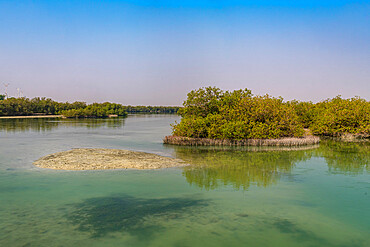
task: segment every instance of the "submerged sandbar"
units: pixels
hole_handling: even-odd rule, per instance
[[[34,165],[44,168],[63,170],[90,170],[113,169],[126,169],[130,168],[135,169],[155,169],[185,166],[187,164],[182,160],[149,153],[117,149],[85,148],[80,148],[78,149],[74,149],[67,151],[51,154],[43,157],[34,162]]]

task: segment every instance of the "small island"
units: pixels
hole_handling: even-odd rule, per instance
[[[370,136],[370,106],[369,102],[358,97],[343,100],[340,96],[316,103],[309,102],[289,101],[284,101],[282,97],[272,97],[267,94],[263,96],[253,95],[249,89],[229,91],[224,91],[215,87],[208,87],[190,91],[178,114],[182,117],[180,122],[172,125],[173,131],[171,136],[166,136],[163,140],[164,144],[202,146],[206,145],[231,146],[294,146],[311,145],[319,143],[320,137],[327,138],[335,138],[342,141],[368,141]]]
[[[114,149],[88,148],[78,148],[45,156],[32,163],[38,167],[61,170],[92,170],[115,169],[155,169],[177,167],[188,165],[183,161],[181,160],[149,153],[125,150]]]

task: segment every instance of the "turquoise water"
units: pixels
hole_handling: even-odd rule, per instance
[[[162,137],[171,133],[170,124],[180,119],[173,115],[132,115],[125,119],[70,120],[46,119],[0,120],[0,246],[370,246],[370,146],[365,144],[352,144],[326,141],[309,150],[285,150],[250,148],[197,148],[166,146],[162,144]],[[32,162],[42,156],[52,153],[79,147],[118,148],[149,152],[182,159],[194,165],[188,167],[154,170],[57,171],[33,167]]]

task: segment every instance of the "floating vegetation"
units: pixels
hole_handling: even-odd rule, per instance
[[[158,233],[164,227],[156,223],[155,219],[161,218],[173,220],[187,213],[190,214],[194,211],[200,208],[208,206],[208,202],[203,199],[197,199],[184,197],[174,198],[165,198],[153,199],[141,198],[125,195],[117,195],[115,196],[101,197],[86,199],[81,203],[77,203],[72,205],[75,209],[67,218],[72,224],[76,225],[78,231],[90,232],[92,237],[102,237],[108,234],[118,232],[125,232],[141,238],[150,238],[154,233]]]

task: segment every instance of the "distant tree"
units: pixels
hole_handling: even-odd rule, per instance
[[[0,95],[0,100],[5,100],[5,95]]]
[[[129,105],[127,106],[126,107],[126,111],[129,113],[145,113],[164,114],[176,114],[180,108],[181,107],[173,106],[133,106]]]
[[[127,113],[124,106],[120,104],[106,102],[104,103],[95,103],[88,105],[83,108],[71,109],[60,111],[61,114],[66,117],[71,118],[102,118],[110,116],[108,115],[127,116]]]

